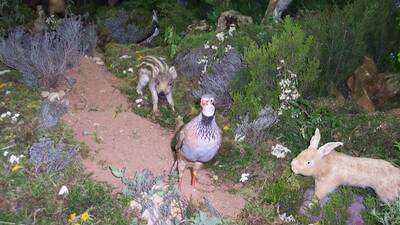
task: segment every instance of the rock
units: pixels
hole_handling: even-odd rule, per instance
[[[365,208],[364,204],[363,203],[363,197],[359,195],[355,195],[353,202],[347,210],[347,216],[346,225],[364,225],[363,217],[362,217],[361,213]]]
[[[186,31],[188,32],[199,31],[203,32],[208,31],[210,31],[211,27],[210,26],[206,21],[207,20],[202,20],[198,21],[195,21],[191,24],[187,26]]]
[[[400,108],[396,108],[394,109],[393,109],[389,112],[391,113],[397,117],[400,118]]]
[[[42,102],[40,110],[40,126],[43,130],[44,129],[50,128],[56,125],[61,117],[68,111],[68,106],[62,101],[57,101],[53,102],[46,100]]]
[[[41,97],[46,98],[48,97],[50,93],[47,91],[42,91],[41,93]]]
[[[365,208],[363,204],[363,197],[359,195],[355,195],[352,203],[347,210],[347,216],[346,225],[364,225],[364,221],[363,221],[361,213]],[[311,223],[318,223],[323,217],[323,210],[320,211],[320,215],[314,216],[316,215],[311,215],[309,211],[310,209],[310,205],[312,204],[312,200],[314,195],[314,189],[310,188],[309,188],[304,192],[303,197],[303,201],[301,205],[299,210],[299,214],[304,215],[310,218]],[[330,199],[327,197],[320,201],[319,200],[319,205],[322,209]]]
[[[65,13],[65,0],[50,0],[48,1],[49,7],[48,5],[49,13],[50,15],[59,14],[64,15]]]
[[[282,14],[288,7],[292,1],[293,0],[270,0],[266,11],[264,15],[264,17],[262,21],[263,23],[271,16],[273,16],[275,21],[280,21],[281,19]]]
[[[200,47],[201,48],[197,48],[184,51],[185,52],[178,53],[174,61],[174,65],[178,73],[179,74],[185,76],[189,78],[194,78],[199,77],[202,73],[203,67],[204,67],[199,61],[205,56],[209,58],[213,55],[213,50],[209,48],[207,49]]]
[[[371,58],[365,55],[362,65],[356,69],[354,73],[349,77],[347,81],[347,85],[350,91],[350,95],[353,100],[361,107],[367,111],[371,112],[375,111],[375,105],[371,99],[382,100],[387,98],[395,96],[400,90],[400,74],[392,73],[377,73],[377,68],[375,64]]]
[[[238,71],[244,67],[240,53],[235,49],[233,48],[226,52],[223,56],[216,60],[213,60],[215,51],[209,48],[200,47],[179,53],[175,59],[174,65],[177,70],[178,74],[182,74],[182,75],[192,79],[194,78],[199,79],[199,89],[194,91],[193,95],[199,98],[206,93],[213,94],[216,99],[216,106],[222,108],[229,108],[231,103],[230,90],[230,85],[232,80]]]
[[[223,12],[218,19],[216,32],[221,32],[227,30],[230,26],[231,24],[235,24],[237,28],[238,27],[242,27],[253,23],[253,21],[252,17],[248,16],[246,16],[237,11],[233,10],[229,10],[224,12]]]

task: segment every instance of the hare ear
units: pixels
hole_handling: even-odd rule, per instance
[[[314,136],[311,138],[309,147],[317,149],[318,147],[319,142],[321,138],[319,129],[317,128],[316,128]]]
[[[329,142],[322,146],[318,149],[318,152],[322,153],[323,156],[327,155],[334,149],[338,147],[343,145],[343,143],[341,142]]]

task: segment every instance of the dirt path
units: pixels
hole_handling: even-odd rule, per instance
[[[100,66],[85,57],[79,66],[70,72],[77,82],[73,89],[67,95],[71,108],[69,112],[63,119],[74,131],[77,139],[86,143],[91,150],[90,157],[83,161],[88,173],[93,173],[92,178],[99,181],[104,181],[119,189],[121,185],[119,180],[112,176],[108,168],[109,164],[120,168],[126,167],[131,174],[146,168],[157,174],[170,171],[173,161],[173,156],[170,146],[173,133],[131,112],[127,100],[114,86],[119,82],[104,66]],[[241,197],[227,192],[228,186],[216,187],[212,185],[208,171],[202,170],[199,175],[199,182],[196,192],[190,186],[190,175],[188,170],[184,176],[184,196],[196,199],[202,199],[205,195],[212,203],[224,216],[232,217],[238,214],[244,205],[244,201]]]

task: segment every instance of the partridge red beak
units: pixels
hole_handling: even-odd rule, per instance
[[[207,105],[208,104],[208,100],[202,99],[200,103],[201,106],[203,107]]]

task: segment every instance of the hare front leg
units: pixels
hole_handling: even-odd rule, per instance
[[[319,181],[315,180],[315,194],[319,200],[321,200],[327,196],[328,194],[329,193],[336,189],[337,186],[339,186],[335,183],[331,181],[327,180]]]

